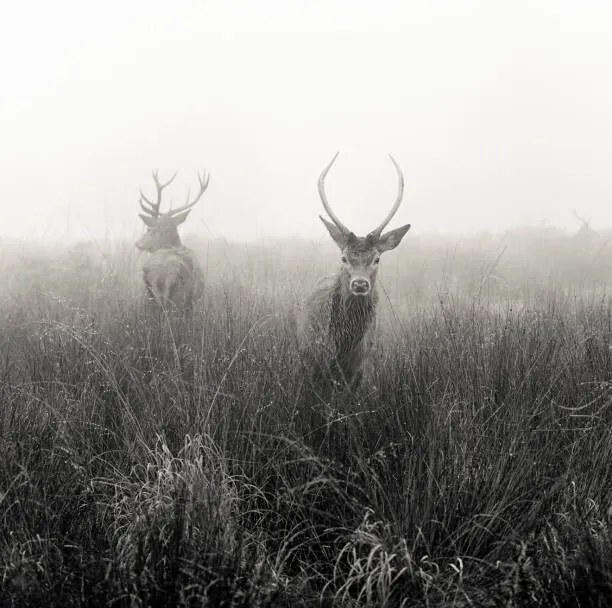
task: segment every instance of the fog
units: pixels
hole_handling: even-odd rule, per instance
[[[138,215],[138,188],[152,192],[151,169],[158,168],[162,178],[180,171],[167,196],[177,204],[197,185],[196,170],[206,167],[211,173],[211,185],[185,225],[185,231],[235,240],[280,237],[328,238],[317,216],[322,210],[315,187],[318,174],[338,149],[341,153],[328,178],[328,195],[341,219],[358,233],[365,233],[381,220],[395,197],[396,174],[386,155],[391,152],[403,168],[406,180],[405,200],[392,226],[412,222],[414,231],[464,233],[501,230],[509,226],[547,224],[575,232],[580,225],[571,213],[574,208],[597,229],[612,226],[612,10],[607,2],[473,2],[309,1],[108,2],[96,4],[58,0],[54,2],[18,2],[5,7],[0,32],[2,91],[0,98],[0,198],[3,218],[0,237],[48,239],[131,237],[143,230]]]

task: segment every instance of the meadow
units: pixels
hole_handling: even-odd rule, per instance
[[[130,243],[93,243],[72,247],[3,242],[0,253],[0,606],[99,606],[366,607],[609,607],[612,590],[612,325],[611,309],[612,251],[605,240],[583,243],[547,228],[473,237],[409,236],[381,261],[378,335],[364,383],[353,397],[318,403],[300,373],[294,312],[318,277],[336,270],[338,254],[332,243],[290,240],[243,244],[185,239],[200,255],[207,278],[206,292],[192,318],[176,319],[144,315],[139,255]]]

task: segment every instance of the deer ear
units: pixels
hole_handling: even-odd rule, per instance
[[[319,216],[322,222],[323,222],[332,238],[336,243],[340,249],[344,249],[347,243],[349,236],[337,227],[334,223],[330,222],[323,217]]]
[[[139,216],[148,227],[151,228],[155,226],[157,222],[157,219],[153,217],[147,215],[141,214],[139,214]]]
[[[409,224],[390,231],[384,234],[378,239],[377,248],[381,253],[396,248],[410,228],[410,224]]]
[[[189,209],[177,215],[172,218],[173,223],[177,226],[183,223],[191,211],[191,209]]]

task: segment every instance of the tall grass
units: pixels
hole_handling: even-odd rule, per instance
[[[606,256],[559,240],[539,259],[540,244],[517,248],[481,240],[458,244],[417,242],[383,261],[380,323],[366,381],[357,394],[321,404],[302,381],[295,337],[294,309],[318,274],[334,266],[334,257],[305,243],[242,246],[213,243],[202,253],[209,276],[205,296],[192,319],[144,316],[136,257],[126,245],[74,257],[63,251],[5,255],[0,310],[0,397],[0,597],[3,605],[222,606],[607,606],[612,595],[612,470],[612,333]]]

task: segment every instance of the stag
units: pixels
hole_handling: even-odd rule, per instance
[[[318,178],[318,190],[324,208],[331,221],[319,216],[341,252],[341,265],[335,276],[322,279],[315,288],[301,314],[299,330],[300,348],[302,356],[315,383],[353,389],[359,385],[363,372],[363,367],[371,342],[371,334],[375,324],[377,300],[376,279],[381,254],[396,247],[410,228],[410,224],[382,233],[399,208],[403,196],[404,180],[400,167],[393,157],[389,156],[398,174],[398,192],[391,210],[380,224],[365,237],[356,236],[336,215],[329,204],[325,191],[325,178],[338,156],[337,152]]]
[[[182,244],[178,231],[178,226],[183,223],[196,203],[200,200],[208,186],[209,176],[206,171],[198,175],[199,189],[192,201],[188,192],[186,202],[181,207],[170,210],[164,213],[160,212],[163,191],[176,178],[176,173],[165,183],[160,182],[157,170],[152,172],[157,194],[156,201],[152,202],[140,189],[140,206],[145,213],[138,214],[147,227],[147,231],[135,244],[137,248],[150,254],[143,266],[143,276],[149,300],[155,302],[164,310],[190,310],[194,301],[201,293],[203,285],[203,273],[194,253]]]

